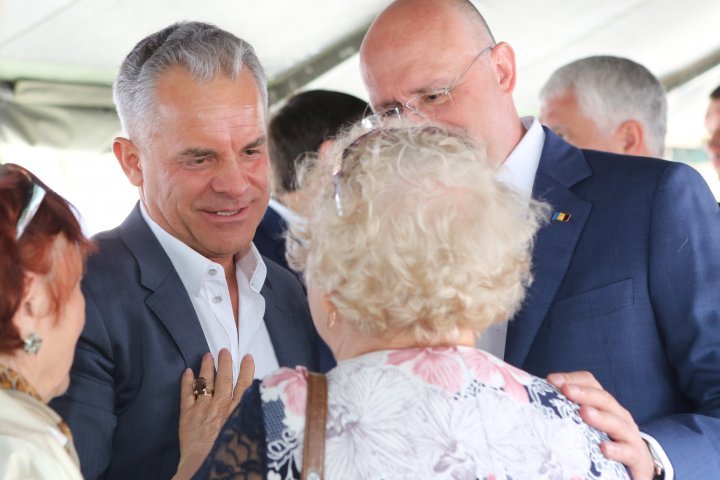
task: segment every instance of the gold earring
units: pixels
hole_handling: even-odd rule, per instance
[[[327,326],[328,329],[332,329],[336,322],[336,318],[337,312],[333,309],[330,314],[328,319]]]

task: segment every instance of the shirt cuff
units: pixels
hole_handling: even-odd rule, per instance
[[[661,463],[664,469],[664,480],[674,480],[674,469],[666,453],[659,443],[653,437],[642,432],[640,432],[641,436],[648,444],[652,455],[656,459]]]

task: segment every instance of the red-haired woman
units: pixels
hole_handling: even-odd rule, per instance
[[[67,479],[82,479],[69,430],[57,414],[46,405],[48,401],[66,390],[76,343],[84,324],[84,299],[80,288],[84,259],[93,246],[85,237],[67,201],[51,190],[26,169],[12,164],[0,165],[0,478]]]

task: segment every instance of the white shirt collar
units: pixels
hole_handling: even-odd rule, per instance
[[[159,226],[149,215],[141,201],[141,214],[155,236],[170,259],[182,282],[188,292],[193,295],[199,294],[206,274],[211,269],[223,270],[221,266],[200,254]],[[235,259],[237,270],[246,276],[253,291],[259,293],[265,281],[267,273],[267,268],[260,254],[252,242],[250,251],[240,259]]]
[[[269,203],[269,208],[271,208],[279,214],[288,225],[295,223],[304,221],[302,217],[297,213],[285,205],[281,203],[277,200],[271,196]]]
[[[537,171],[545,140],[545,133],[538,120],[531,116],[521,118],[521,122],[527,131],[520,141],[500,167],[496,177],[504,184],[513,188],[528,197],[532,197],[532,190],[535,177]]]

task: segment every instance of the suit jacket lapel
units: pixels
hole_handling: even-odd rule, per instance
[[[545,201],[552,206],[551,217],[556,211],[571,214],[568,222],[550,220],[538,233],[533,253],[533,285],[528,288],[522,309],[509,324],[505,354],[505,360],[516,366],[522,366],[538,331],[547,314],[572,258],[575,247],[591,209],[591,204],[571,191],[570,187],[591,175],[592,173],[581,151],[571,146],[546,129],[546,138],[533,188],[533,198]]]
[[[156,315],[176,344],[182,355],[187,366],[195,368],[199,366],[203,354],[209,351],[208,345],[193,306],[182,282],[167,255],[143,218],[142,218],[139,203],[120,227],[121,238],[136,257],[140,273],[140,284],[151,291],[145,299],[146,306]]]
[[[304,330],[297,316],[287,311],[282,302],[276,301],[270,269],[268,269],[268,276],[261,292],[265,300],[265,312],[264,319],[280,367],[294,367],[298,365],[304,365],[312,371],[317,371],[317,359],[313,354],[315,347],[308,336],[308,332]]]

